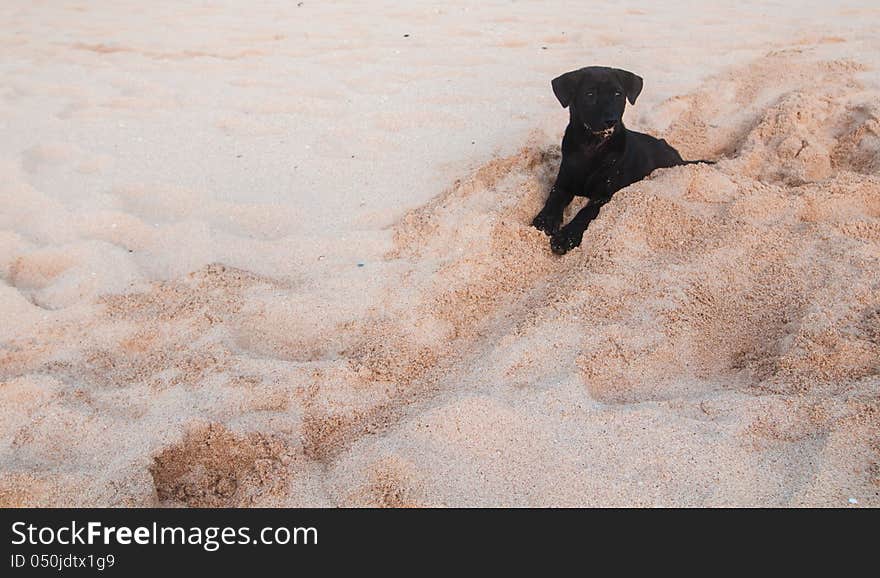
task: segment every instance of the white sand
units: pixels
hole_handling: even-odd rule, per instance
[[[854,505],[880,506],[880,40],[880,11],[873,2],[586,3],[582,2],[314,2],[28,2],[0,2],[0,468],[0,505],[596,505]],[[545,236],[529,227],[558,168],[558,141],[567,119],[548,83],[561,72],[592,63],[624,67],[645,77],[644,93],[626,115],[628,126],[665,137],[688,158],[719,158],[718,165],[666,169],[616,195],[584,237],[584,246],[561,258],[551,255]]]

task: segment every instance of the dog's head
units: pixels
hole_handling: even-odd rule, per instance
[[[571,122],[582,124],[587,131],[598,137],[609,138],[616,128],[622,124],[622,118],[627,99],[633,105],[643,86],[642,78],[628,71],[607,67],[591,66],[563,74],[552,81],[552,88],[561,105],[570,109]]]

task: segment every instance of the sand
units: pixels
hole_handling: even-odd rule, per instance
[[[686,3],[446,2],[442,3],[348,2],[8,2],[0,4],[0,432],[0,506],[880,506],[880,276],[880,10],[870,2]],[[548,81],[559,73],[591,63],[623,67],[645,77],[645,91],[625,117],[629,127],[664,137],[688,158],[716,158],[719,163],[665,169],[618,193],[586,232],[582,247],[560,258],[529,222],[543,202],[559,163],[558,143],[568,115],[554,99]]]

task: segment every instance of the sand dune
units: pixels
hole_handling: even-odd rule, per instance
[[[643,6],[608,6],[628,28],[601,26],[590,4],[575,19],[546,3],[416,6],[375,3],[376,15],[347,19],[355,6],[269,3],[253,10],[171,5],[151,13],[126,7],[35,7],[19,2],[1,9],[13,26],[0,39],[9,57],[0,70],[0,429],[0,504],[52,506],[657,506],[880,506],[880,110],[874,8],[809,6],[796,19],[785,6],[751,10],[718,4],[699,18],[684,3],[656,13]],[[559,163],[558,139],[566,119],[548,91],[552,74],[595,61],[629,67],[646,76],[645,95],[627,115],[629,125],[664,137],[688,158],[718,158],[718,164],[666,168],[618,193],[587,231],[582,247],[560,259],[529,223],[543,201]],[[188,36],[150,34],[150,23],[174,27],[181,12],[206,24]],[[668,25],[684,14],[689,25],[676,32]]]

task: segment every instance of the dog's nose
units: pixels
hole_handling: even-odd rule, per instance
[[[605,128],[612,128],[616,125],[617,121],[616,119],[606,119],[604,122]]]

